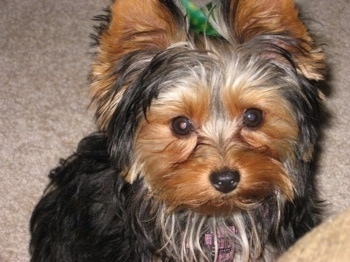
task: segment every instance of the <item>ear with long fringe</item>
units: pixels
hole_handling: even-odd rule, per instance
[[[133,52],[148,51],[152,50],[152,56],[157,51],[161,52],[171,45],[184,38],[184,32],[180,31],[182,19],[179,11],[172,1],[166,0],[115,0],[110,8],[107,24],[103,25],[100,33],[98,37],[98,48],[96,61],[93,65],[90,77],[91,84],[92,105],[96,110],[96,122],[101,130],[105,130],[122,94],[132,79],[118,82],[120,86],[115,86],[119,76],[116,69],[120,61],[125,57]],[[137,77],[137,72],[133,72],[133,77]]]
[[[239,43],[245,43],[259,36],[270,35],[288,37],[293,40],[293,44],[288,44],[288,42],[280,41],[276,40],[274,44],[286,50],[291,54],[294,61],[301,73],[307,78],[313,80],[320,80],[324,78],[325,68],[324,54],[315,44],[310,36],[306,27],[300,19],[298,10],[293,0],[227,0],[223,2],[223,15],[231,29],[231,32]]]

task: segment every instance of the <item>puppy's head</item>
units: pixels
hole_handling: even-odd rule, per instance
[[[91,73],[93,104],[96,108],[96,119],[100,129],[108,132],[112,159],[123,172],[126,180],[131,183],[138,179],[144,179],[145,184],[154,197],[165,204],[169,210],[189,208],[202,213],[211,214],[227,213],[235,209],[251,209],[272,196],[278,195],[281,199],[292,201],[303,175],[298,170],[300,163],[310,161],[317,136],[316,130],[320,109],[319,92],[312,82],[322,79],[324,67],[324,55],[316,48],[300,18],[292,0],[274,0],[218,1],[214,3],[209,20],[219,35],[211,36],[195,34],[188,25],[181,7],[172,1],[137,0],[116,0],[110,9],[110,16],[100,33],[97,58]]]

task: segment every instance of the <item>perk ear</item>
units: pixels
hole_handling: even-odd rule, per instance
[[[294,62],[305,77],[312,80],[320,80],[324,78],[325,66],[324,55],[321,50],[315,46],[315,44],[310,36],[306,27],[300,19],[298,10],[293,0],[231,0],[224,3],[224,8],[223,12],[235,38],[241,43],[247,42],[259,36],[283,36],[292,40],[290,41],[281,41],[276,37],[274,44],[288,51],[292,56]]]
[[[150,59],[156,54],[164,50],[173,44],[185,38],[185,32],[179,28],[184,28],[181,14],[172,1],[166,0],[115,0],[109,10],[109,14],[103,17],[105,23],[100,25],[98,29],[99,33],[97,37],[98,45],[97,56],[96,61],[93,65],[90,77],[91,83],[92,104],[96,110],[96,121],[100,129],[104,130],[107,126],[111,118],[124,91]],[[137,59],[132,59],[134,64],[139,63],[139,69],[135,65],[131,73],[125,75],[131,65],[127,64],[126,57],[138,52],[143,54]],[[124,72],[123,76],[119,75]]]

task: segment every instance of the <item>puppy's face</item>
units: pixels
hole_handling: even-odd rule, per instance
[[[168,208],[190,208],[203,213],[212,213],[229,212],[236,208],[249,209],[276,192],[280,192],[288,199],[293,199],[293,182],[283,163],[288,159],[294,159],[299,135],[297,120],[293,107],[283,94],[287,90],[299,87],[286,75],[281,73],[272,65],[266,65],[262,68],[258,59],[249,65],[245,63],[243,57],[234,54],[222,63],[223,57],[215,59],[206,54],[182,50],[179,55],[179,47],[160,55],[154,62],[158,64],[158,68],[154,67],[152,74],[162,74],[161,83],[146,92],[159,92],[145,112],[135,136],[133,165],[125,177],[129,182],[143,176],[153,195],[165,202]],[[142,79],[149,87],[152,83],[147,84],[148,78]]]
[[[152,196],[164,203],[169,210],[189,208],[204,214],[225,214],[237,209],[250,209],[276,194],[282,199],[293,201],[298,181],[298,161],[310,161],[314,144],[315,121],[318,107],[318,91],[310,85],[310,81],[321,78],[323,56],[314,49],[311,41],[291,1],[264,0],[265,4],[258,5],[253,1],[246,5],[238,1],[224,1],[218,5],[215,17],[225,16],[217,29],[222,37],[206,38],[195,36],[188,38],[189,32],[185,33],[186,26],[181,19],[181,13],[172,2],[147,1],[143,4],[119,0],[112,6],[111,20],[108,27],[101,34],[99,60],[92,73],[92,88],[97,109],[97,120],[101,128],[108,132],[111,143],[110,150],[118,168],[122,169],[126,180],[131,183],[138,179],[143,179]],[[131,14],[127,17],[119,14],[120,9]],[[291,20],[286,22],[283,17],[288,13]],[[130,17],[135,17],[134,25],[130,23]],[[269,16],[275,23],[268,23]]]

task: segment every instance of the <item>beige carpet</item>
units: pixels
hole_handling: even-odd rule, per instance
[[[80,139],[94,129],[92,113],[86,109],[89,103],[86,80],[91,60],[89,53],[89,36],[93,22],[89,19],[107,5],[108,0],[59,0],[0,0],[0,152],[0,262],[20,262],[28,261],[28,223],[31,212],[46,185],[48,171],[57,164],[59,157],[69,156]],[[350,92],[349,88],[350,80],[350,4],[349,0],[322,0],[314,1],[300,0],[306,16],[310,18],[309,22],[324,43],[332,73],[330,83],[333,91],[327,103],[333,114],[331,125],[325,132],[325,139],[322,144],[324,151],[320,163],[319,179],[323,195],[329,202],[328,214],[332,215],[350,207],[350,159],[349,155],[350,137]]]

